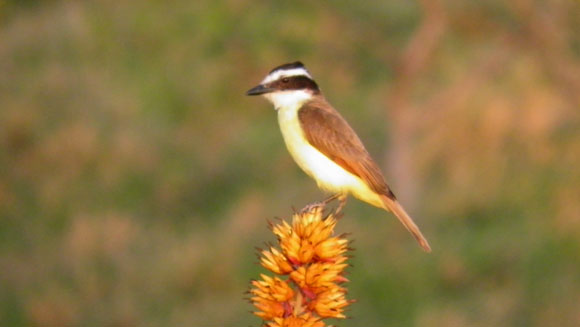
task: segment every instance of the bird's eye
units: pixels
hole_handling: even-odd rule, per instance
[[[283,77],[282,82],[287,83],[288,83],[290,79],[288,78],[284,78]]]

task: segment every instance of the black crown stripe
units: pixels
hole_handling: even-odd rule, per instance
[[[278,70],[286,70],[298,68],[305,68],[303,64],[299,61],[294,61],[296,62],[288,63],[284,64],[277,67],[276,67],[270,71],[270,74]]]

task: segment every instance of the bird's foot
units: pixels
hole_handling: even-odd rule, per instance
[[[305,207],[301,209],[299,213],[302,214],[304,214],[312,212],[318,210],[323,210],[326,205],[327,204],[323,201],[324,202],[314,202],[306,205]]]
[[[340,213],[346,204],[347,196],[344,194],[338,193],[329,197],[322,202],[326,205],[335,200],[337,200],[340,202],[335,210],[335,213]]]
[[[331,202],[335,200],[340,198],[341,195],[339,193],[332,195],[327,198],[321,202],[325,204],[323,205],[327,205]]]
[[[314,211],[315,210],[324,210],[326,206],[328,206],[332,201],[337,200],[339,201],[337,208],[335,210],[336,214],[340,213],[346,204],[347,195],[337,193],[329,197],[322,201],[318,202],[310,203],[300,210],[301,215],[302,214]]]
[[[335,211],[336,213],[340,213],[345,206],[347,201],[347,196],[342,194],[338,196],[339,203],[337,209]]]

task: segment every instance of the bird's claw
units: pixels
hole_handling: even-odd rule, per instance
[[[300,210],[300,213],[303,214],[309,213],[318,210],[323,210],[326,205],[326,203],[324,202],[316,202],[308,204],[305,207]]]

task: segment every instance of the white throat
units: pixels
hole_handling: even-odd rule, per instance
[[[283,108],[297,107],[308,101],[312,99],[313,95],[311,91],[301,90],[291,90],[289,91],[277,91],[265,94],[264,93],[264,97],[271,102],[274,106],[276,110]]]

